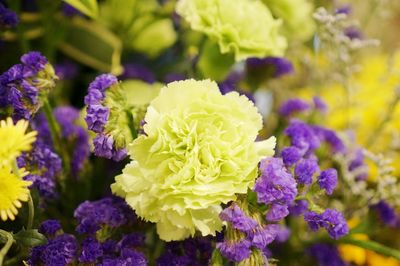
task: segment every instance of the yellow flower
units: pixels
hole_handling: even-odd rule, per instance
[[[0,140],[2,141],[0,147],[0,166],[9,164],[15,160],[22,152],[30,150],[31,144],[35,141],[37,132],[35,131],[27,133],[26,132],[28,126],[28,122],[24,120],[19,120],[15,125],[10,117],[5,120],[0,121]]]
[[[150,104],[145,117],[144,134],[133,141],[128,149],[132,162],[125,167],[122,174],[116,177],[116,181],[112,186],[112,192],[124,198],[135,211],[137,215],[148,221],[157,223],[157,231],[161,239],[168,241],[185,239],[199,230],[204,235],[213,235],[223,227],[218,215],[222,210],[221,204],[237,199],[235,194],[244,194],[253,186],[258,173],[258,164],[262,158],[274,155],[275,138],[257,142],[255,140],[262,125],[262,118],[251,101],[235,92],[221,94],[216,83],[209,80],[197,81],[191,80],[170,83],[161,89],[160,93]]]
[[[370,266],[400,266],[400,261],[395,259],[396,258],[387,257],[383,256],[371,251],[367,251],[367,265]]]
[[[19,169],[19,176],[12,172],[9,164],[4,166],[0,167],[0,216],[3,221],[6,221],[7,219],[14,220],[18,212],[17,208],[19,208],[22,206],[21,202],[27,201],[29,196],[29,191],[28,186],[32,185],[30,181],[26,181],[21,179],[23,177],[28,174],[23,169]]]

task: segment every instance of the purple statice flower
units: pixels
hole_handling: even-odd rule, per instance
[[[299,162],[296,164],[294,172],[297,179],[299,183],[306,184],[311,184],[313,180],[313,175],[319,171],[319,166],[317,162],[317,158],[312,157],[311,158],[303,159]]]
[[[348,37],[349,39],[354,40],[356,39],[361,40],[363,39],[363,35],[360,29],[354,26],[350,27],[347,27],[344,31],[344,35]]]
[[[350,15],[352,12],[352,7],[349,5],[344,5],[343,6],[339,6],[337,9],[336,7],[335,14],[341,14]]]
[[[324,142],[328,144],[331,148],[334,153],[345,153],[346,151],[346,147],[342,140],[340,139],[334,131],[323,127],[317,126],[313,126],[313,129],[316,135],[317,135],[321,142]]]
[[[284,148],[281,152],[281,156],[285,165],[287,166],[291,166],[298,162],[302,157],[303,155],[301,151],[301,150],[296,147],[292,146]]]
[[[29,76],[30,77],[35,75],[40,71],[44,69],[47,63],[48,63],[46,58],[39,52],[35,51],[33,51],[28,53],[21,56],[21,61],[24,66],[24,75],[25,77]]]
[[[279,229],[278,229],[276,234],[275,241],[279,243],[283,243],[287,241],[289,238],[291,234],[291,230],[287,227],[279,225]]]
[[[34,257],[34,261],[40,258],[41,265],[64,266],[72,263],[75,259],[77,251],[77,242],[74,236],[69,234],[62,234],[52,239],[46,244],[40,247],[35,247],[31,253],[31,257]],[[35,263],[31,265],[36,265]]]
[[[246,91],[244,91],[238,88],[239,84],[239,83],[243,78],[243,72],[241,71],[232,71],[226,78],[226,79],[218,84],[220,90],[222,94],[226,94],[230,92],[237,91],[240,95],[244,95],[255,104],[255,99],[254,95],[250,92]]]
[[[55,72],[57,76],[58,76],[60,80],[70,80],[77,76],[78,74],[79,69],[78,65],[70,61],[65,61],[56,65],[55,66]]]
[[[103,256],[103,252],[101,244],[100,244],[96,238],[92,237],[88,237],[83,240],[81,248],[81,252],[79,258],[78,257],[79,262],[86,264],[95,264],[97,261],[97,259]]]
[[[86,201],[80,204],[74,213],[74,217],[77,219],[78,223],[76,230],[78,233],[85,234],[93,234],[97,232],[102,226],[107,225],[108,227],[115,228],[122,226],[129,223],[130,221],[134,220],[133,212],[121,198],[115,197],[108,197],[97,201]]]
[[[85,118],[89,130],[93,131],[98,134],[93,141],[95,155],[119,161],[126,157],[127,154],[125,149],[115,147],[115,142],[112,135],[108,135],[105,131],[105,126],[109,120],[110,112],[110,108],[104,105],[104,101],[106,96],[106,91],[118,83],[118,81],[116,77],[110,74],[102,74],[95,79],[89,86],[88,93],[85,97],[85,103],[87,106],[87,114]]]
[[[295,201],[289,208],[290,215],[291,214],[297,216],[303,215],[308,209],[308,205],[309,205],[307,200],[297,200],[299,201]]]
[[[314,98],[313,96],[313,102],[315,109],[319,110],[321,112],[325,113],[327,111],[328,107],[326,103],[319,97],[315,96]]]
[[[336,187],[338,182],[338,178],[336,169],[330,168],[321,172],[317,179],[320,187],[325,190],[327,195],[331,195]]]
[[[268,224],[263,227],[259,227],[248,235],[248,238],[250,242],[251,240],[251,245],[261,250],[265,249],[268,244],[272,243],[275,239],[277,235],[280,226],[276,224]]]
[[[255,220],[245,215],[241,209],[236,204],[232,204],[231,206],[223,210],[220,214],[220,218],[224,221],[231,223],[234,228],[243,232],[247,232],[253,230],[259,224]]]
[[[301,150],[303,154],[307,154],[312,152],[316,149],[320,147],[320,141],[319,137],[315,133],[312,127],[303,122],[299,120],[292,120],[288,127],[284,131],[285,134],[290,137],[292,146],[296,147]]]
[[[121,79],[138,79],[148,83],[154,83],[156,80],[154,74],[146,67],[142,65],[133,63],[127,63],[129,64],[124,64],[124,71],[121,77]]]
[[[308,249],[307,252],[309,254],[317,260],[319,266],[346,266],[347,264],[342,260],[336,247],[328,244],[315,244]]]
[[[44,245],[38,245],[40,246],[36,246],[30,249],[29,257],[27,261],[27,264],[30,266],[41,265],[42,263],[41,256],[45,247]]]
[[[337,239],[347,234],[348,234],[349,230],[348,226],[344,217],[342,213],[337,211],[333,209],[326,209],[322,214],[318,214],[314,212],[309,212],[305,213],[304,218],[308,223],[311,230],[315,231],[322,227],[326,229],[328,233],[333,239]]]
[[[73,147],[71,157],[71,171],[74,176],[79,176],[79,174],[84,167],[90,155],[90,151],[89,138],[87,131],[82,127],[78,125],[79,115],[79,110],[69,106],[62,106],[56,108],[53,112],[54,115],[61,128],[62,137]]]
[[[139,266],[144,266],[148,265],[147,259],[146,258],[143,253],[134,250],[128,249],[124,249],[121,251],[121,255],[117,258],[108,258],[104,259],[102,263],[97,264],[97,265],[104,266],[113,266],[117,265],[126,266],[132,265]]]
[[[265,58],[250,58],[246,60],[246,67],[248,73],[256,73],[265,75],[277,78],[284,75],[293,73],[294,69],[292,63],[288,60],[284,58],[280,57],[267,57]]]
[[[14,27],[18,24],[19,20],[17,14],[11,10],[6,8],[3,3],[0,3],[0,26],[3,27]]]
[[[135,248],[144,245],[145,237],[145,235],[140,233],[129,233],[131,234],[124,235],[124,236],[118,244],[121,249],[128,248]]]
[[[260,169],[261,171],[261,176],[257,180],[255,185],[254,190],[257,194],[258,202],[260,203],[271,204],[275,203],[284,204],[290,204],[295,198],[297,194],[297,184],[292,176],[285,167],[281,158],[272,158],[261,161]]]
[[[396,226],[396,225],[398,218],[395,209],[392,207],[386,202],[382,200],[380,202],[373,206],[373,207],[377,212],[380,218],[384,224],[391,226]]]
[[[251,243],[249,240],[245,239],[238,242],[220,242],[216,244],[216,246],[224,257],[228,258],[230,260],[235,262],[239,262],[249,257],[251,253],[250,246],[251,248]]]
[[[42,222],[39,228],[39,232],[45,235],[49,238],[49,237],[53,237],[55,236],[57,232],[61,231],[62,229],[60,222],[57,220],[47,220],[43,222]]]
[[[290,99],[283,103],[280,108],[279,111],[280,116],[289,117],[295,113],[298,113],[306,111],[310,109],[312,107],[305,101],[300,99],[294,98],[295,99]]]
[[[267,221],[276,222],[281,220],[289,214],[288,205],[276,204],[272,204],[271,207],[266,215],[266,219]]]

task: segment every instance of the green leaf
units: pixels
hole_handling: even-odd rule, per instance
[[[32,247],[40,245],[45,244],[47,241],[46,237],[40,233],[39,233],[37,229],[33,229],[27,230],[23,229],[13,236],[16,242],[21,245],[29,247]]]
[[[94,19],[96,19],[98,16],[98,5],[96,0],[64,0],[64,2],[65,2],[72,6],[84,14]]]
[[[61,51],[76,60],[84,64],[103,72],[110,72],[115,75],[120,75],[123,69],[120,63],[122,46],[121,41],[115,35],[102,25],[94,21],[89,21],[79,17],[75,17],[72,21],[70,27],[66,33],[66,37],[59,47]]]

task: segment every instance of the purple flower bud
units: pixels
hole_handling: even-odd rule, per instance
[[[313,98],[314,107],[318,110],[322,112],[326,112],[328,108],[325,102],[319,97],[316,96],[314,97]]]
[[[265,58],[250,58],[246,60],[246,65],[248,73],[254,73],[266,75],[269,75],[276,78],[284,75],[293,73],[294,69],[292,63],[288,59],[280,57],[267,57]]]
[[[322,189],[325,189],[327,195],[331,195],[333,192],[338,182],[337,172],[336,169],[331,168],[323,171],[320,174],[317,178],[319,185]]]
[[[300,99],[290,99],[288,100],[282,104],[279,110],[279,114],[285,117],[289,117],[295,113],[297,113],[305,111],[310,109],[311,108],[309,104],[306,102]]]
[[[251,218],[246,216],[242,211],[236,204],[232,204],[231,206],[223,210],[220,214],[220,218],[225,221],[230,222],[234,228],[239,230],[243,232],[247,232],[253,230],[258,224],[255,220]]]
[[[333,209],[326,209],[322,214],[318,214],[314,212],[308,212],[304,215],[304,219],[308,222],[311,230],[315,231],[319,229],[320,227],[324,227],[328,232],[332,239],[337,239],[347,234],[348,234],[349,230],[348,226],[344,217],[342,213],[337,211]]]
[[[281,152],[281,156],[286,166],[291,166],[298,162],[302,157],[303,155],[300,149],[297,148],[293,146],[292,146],[284,148]]]
[[[0,26],[5,27],[15,27],[18,23],[19,21],[16,13],[6,8],[1,2],[0,5]]]
[[[102,257],[103,253],[103,251],[101,247],[101,245],[97,240],[96,238],[92,237],[88,237],[83,240],[81,253],[79,257],[79,262],[86,264],[94,264],[96,263],[98,258]]]
[[[249,257],[251,253],[250,246],[251,248],[251,243],[249,240],[245,239],[238,242],[231,242],[233,243],[223,242],[217,243],[216,246],[220,251],[222,255],[230,260],[235,262],[239,262]]]
[[[54,237],[55,235],[58,231],[62,230],[60,222],[57,220],[47,220],[43,222],[42,222],[39,228],[39,232],[47,236],[48,237]]]
[[[295,201],[295,203],[290,206],[289,209],[290,214],[294,215],[295,216],[299,216],[305,213],[308,209],[308,201],[306,200],[297,200],[299,201]]]
[[[386,202],[382,200],[377,204],[372,207],[377,211],[377,212],[380,218],[384,224],[391,226],[395,226],[397,222],[398,218],[395,209],[392,207]]]
[[[266,217],[267,221],[276,222],[281,220],[289,214],[288,206],[286,205],[276,204],[272,204],[271,207],[266,215]]]
[[[312,178],[315,173],[319,171],[319,166],[315,158],[310,158],[308,159],[303,159],[298,163],[296,164],[295,169],[295,174],[297,178],[298,182],[302,183],[303,184],[311,184],[312,182]]]
[[[262,228],[261,227],[257,228],[254,232],[250,233],[248,238],[251,242],[251,245],[261,250],[263,250],[269,244],[273,242],[276,237],[277,234],[280,227],[279,225],[275,224],[269,224]]]
[[[131,63],[124,65],[124,72],[121,78],[124,79],[138,79],[148,83],[154,83],[156,80],[154,75],[149,69],[142,65]]]

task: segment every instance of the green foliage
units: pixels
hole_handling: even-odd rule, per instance
[[[45,244],[47,241],[46,237],[40,233],[39,233],[37,229],[33,229],[27,230],[23,229],[16,234],[13,235],[13,236],[16,242],[21,245],[27,247],[32,247]]]
[[[64,1],[78,10],[84,14],[92,18],[96,19],[98,16],[98,5],[96,0],[64,0]]]

